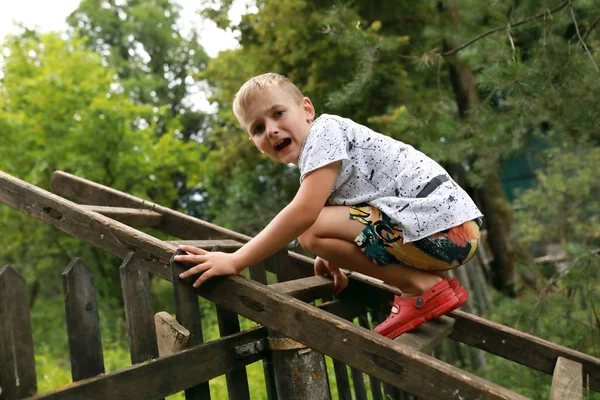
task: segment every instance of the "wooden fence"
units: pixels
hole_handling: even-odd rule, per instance
[[[9,266],[0,269],[0,400],[10,400],[34,395],[33,399],[157,399],[185,390],[186,399],[209,399],[208,380],[226,374],[229,399],[249,399],[245,366],[262,359],[268,399],[327,399],[331,398],[329,381],[336,381],[339,399],[366,399],[368,391],[372,398],[408,399],[397,387],[420,398],[463,399],[523,399],[520,395],[468,373],[428,355],[436,345],[447,337],[553,375],[552,399],[581,399],[583,386],[600,391],[600,360],[461,311],[428,323],[394,341],[372,334],[367,313],[375,312],[392,297],[388,287],[357,274],[350,275],[350,284],[339,298],[331,299],[332,282],[328,278],[311,276],[311,259],[283,250],[250,269],[251,280],[236,276],[214,278],[198,289],[176,278],[183,266],[171,261],[179,242],[164,242],[124,224],[150,226],[183,239],[203,237],[211,240],[185,242],[211,250],[234,251],[250,238],[241,235],[68,174],[56,173],[53,179],[53,191],[87,204],[79,205],[0,172],[0,201],[124,259],[120,271],[128,330],[132,366],[116,372],[104,373],[98,316],[93,283],[89,270],[81,260],[72,261],[63,275],[73,384],[52,392],[36,395],[35,369],[25,280]],[[171,337],[173,354],[160,356],[153,311],[150,305],[149,272],[172,283],[179,337]],[[216,303],[221,338],[204,344],[197,295]],[[241,333],[236,312],[262,325]],[[322,353],[334,358],[334,376],[327,377]],[[266,286],[266,271],[275,273],[279,283]],[[351,386],[347,366],[351,368]]]

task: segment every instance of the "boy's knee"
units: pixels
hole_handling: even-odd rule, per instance
[[[298,241],[302,247],[306,250],[313,252],[316,244],[317,239],[316,237],[311,230],[308,230],[298,237]]]

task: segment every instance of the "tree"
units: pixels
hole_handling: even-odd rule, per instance
[[[82,38],[62,39],[57,34],[39,35],[35,32],[27,31],[21,35],[9,37],[1,50],[6,57],[0,89],[0,129],[3,143],[0,147],[0,169],[43,188],[49,188],[51,174],[56,170],[63,170],[160,203],[171,204],[178,198],[178,189],[174,184],[174,177],[185,173],[193,178],[199,169],[196,142],[183,143],[175,132],[181,128],[177,119],[170,118],[167,108],[136,104],[122,92],[120,80],[115,79],[115,71],[105,67],[100,55],[86,49]],[[47,274],[58,275],[73,257],[81,257],[105,278],[103,289],[115,298],[121,298],[117,274],[108,272],[119,265],[119,261],[66,236],[56,234],[55,230],[21,214],[3,207],[0,212],[4,232],[0,240],[3,250],[0,256],[0,264],[12,264],[48,293],[56,290],[56,284],[48,286],[43,277]],[[158,119],[163,119],[165,134],[156,138],[155,129]]]
[[[238,86],[250,76],[270,70],[289,76],[313,99],[318,111],[340,113],[413,145],[447,166],[480,203],[486,212],[495,254],[495,286],[511,293],[512,270],[516,259],[508,250],[519,247],[510,236],[511,212],[503,196],[498,176],[504,160],[517,153],[534,138],[539,138],[550,148],[565,140],[571,142],[580,130],[587,145],[593,145],[598,129],[593,127],[597,110],[590,96],[594,93],[595,65],[583,46],[581,32],[594,26],[591,2],[580,2],[574,10],[562,3],[540,10],[535,2],[521,1],[503,10],[501,5],[472,2],[461,7],[461,24],[449,29],[452,19],[439,11],[447,10],[455,19],[458,11],[450,2],[402,5],[392,2],[356,2],[347,7],[327,2],[257,1],[258,13],[244,16],[238,27],[242,49],[223,54],[211,63],[203,75],[211,84],[220,107],[219,118],[222,128],[211,132],[208,148],[219,148],[222,154],[230,154],[232,141],[223,139],[223,135],[230,135],[234,125],[229,104]],[[233,154],[244,155],[246,176],[247,183],[262,179],[264,159],[252,154],[250,146],[237,147]],[[211,178],[204,185],[215,197],[227,193],[227,185],[214,185],[220,180]],[[228,1],[222,8],[208,13],[224,26]],[[468,41],[490,29],[490,34],[454,52],[452,48]],[[597,42],[597,36],[588,31],[587,42]],[[576,33],[576,16],[580,16],[580,35]],[[286,194],[277,204],[283,204],[292,195]],[[508,30],[495,28],[510,24],[516,25]],[[214,156],[209,161],[218,165],[222,161]],[[209,213],[220,206],[209,204]],[[224,161],[220,172],[229,170]],[[228,159],[235,169],[238,161]],[[562,119],[554,122],[554,114]],[[556,66],[557,57],[563,62]],[[251,215],[265,215],[256,211]]]

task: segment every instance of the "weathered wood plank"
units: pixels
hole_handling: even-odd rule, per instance
[[[187,343],[191,333],[177,321],[172,315],[167,312],[162,311],[155,314],[154,318],[156,330],[157,341],[159,353],[161,357],[167,356],[183,350],[187,347]]]
[[[176,247],[114,220],[96,213],[84,210],[74,203],[0,171],[0,201],[28,215],[38,219],[84,241],[107,251],[123,259],[133,251],[145,261],[145,266],[153,273],[170,281],[170,275],[169,261]]]
[[[236,353],[235,348],[249,343],[267,339],[267,328],[259,327],[224,338],[214,340],[166,357],[141,363],[119,371],[81,381],[29,399],[27,400],[79,400],[83,399],[94,400],[116,399],[139,400],[159,399],[181,391],[198,383],[211,379],[259,360],[264,356],[264,352],[258,352],[242,356]]]
[[[311,277],[299,279],[273,284],[268,287],[281,293],[285,293],[300,300],[308,302],[326,297],[332,295],[333,289],[333,280],[324,276],[311,276]]]
[[[346,298],[338,300],[334,300],[321,304],[319,308],[332,314],[342,318],[346,320],[351,320],[357,317],[366,312],[366,307],[361,304],[357,304],[357,302],[350,301]]]
[[[277,395],[275,377],[274,373],[271,353],[267,352],[265,357],[263,360],[263,370],[267,395],[267,400],[276,400],[278,399]],[[251,279],[264,285],[267,285],[266,265],[262,262],[254,266],[250,267],[250,275]]]
[[[351,368],[351,373],[353,381],[354,391],[355,396],[356,400],[367,400],[367,395],[365,385],[363,372],[356,368]]]
[[[33,344],[30,318],[28,289],[24,278],[10,266],[0,267],[0,386],[2,390],[2,399],[11,400],[33,395],[37,390],[37,386]]]
[[[130,253],[125,259],[120,267],[120,276],[126,319],[128,327],[128,333],[131,361],[134,364],[159,357],[157,341],[155,332],[154,315],[151,302],[149,278],[148,272],[143,263],[135,253]]]
[[[372,376],[369,376],[369,381],[370,383],[373,400],[383,400],[381,389],[381,382],[376,378]],[[371,330],[371,326],[368,319],[368,315],[366,313],[358,316],[358,321],[360,326],[368,330]]]
[[[239,400],[250,399],[249,389],[247,375],[245,367],[238,369],[226,374],[226,381],[228,396],[228,400]],[[238,316],[237,314],[221,306],[216,307],[219,332],[222,337],[230,335],[241,331]]]
[[[161,220],[161,215],[158,213],[153,211],[119,207],[110,207],[91,205],[80,205],[80,207],[88,211],[95,212],[123,223],[129,226],[146,227],[155,227],[160,226]]]
[[[226,306],[230,309],[317,350],[409,392],[424,398],[455,399],[457,392],[466,399],[478,398],[499,399],[523,399],[522,396],[449,365],[422,353],[415,353],[412,349],[375,334],[289,296],[277,293],[262,285],[239,276],[213,278],[197,289],[199,294],[218,304]],[[432,376],[436,377],[435,381],[430,380]]]
[[[63,282],[63,288],[70,354],[71,371],[73,381],[77,381],[105,373],[97,298],[93,273],[81,259],[77,258],[70,263],[62,274]]]
[[[454,328],[449,337],[453,339],[546,373],[553,374],[556,358],[563,357],[582,364],[584,376],[589,374],[590,388],[595,391],[600,391],[600,360],[585,354],[499,324],[489,321],[477,316],[457,310],[447,315],[455,320]]]
[[[414,330],[404,334],[395,339],[396,342],[418,350],[425,353],[429,353],[451,333],[454,325],[454,319],[446,316],[441,316],[443,317],[428,321]]]
[[[198,298],[192,285],[196,277],[190,277],[184,280],[179,278],[179,274],[186,270],[188,266],[176,262],[171,259],[172,281],[174,302],[176,314],[178,322],[189,330],[190,334],[188,341],[188,346],[194,346],[203,342],[203,336],[200,310],[198,302]],[[208,381],[194,386],[185,390],[185,396],[187,400],[206,399],[210,400],[210,390]],[[174,255],[183,254],[185,252],[178,250]]]
[[[332,359],[338,392],[339,400],[352,400],[352,395],[348,373],[348,369],[347,365],[335,359]]]
[[[79,201],[84,204],[141,209],[154,211],[162,215],[160,229],[176,237],[187,239],[205,238],[210,239],[228,239],[232,238],[248,242],[249,237],[221,227],[172,210],[149,201],[133,196],[76,176],[57,170],[52,177],[51,187],[53,192],[65,197]]]
[[[562,357],[558,357],[554,371],[550,396],[550,400],[581,400],[583,397],[583,387],[582,366],[581,364]]]

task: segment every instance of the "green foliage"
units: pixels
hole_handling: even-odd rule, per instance
[[[63,40],[57,34],[10,37],[4,47],[5,58],[4,75],[0,89],[0,130],[3,136],[3,144],[0,148],[0,169],[43,188],[49,188],[52,171],[63,170],[121,190],[165,204],[174,204],[178,196],[178,189],[174,183],[176,175],[186,174],[192,177],[197,169],[196,143],[184,143],[175,135],[179,125],[176,119],[165,119],[166,133],[158,139],[152,132],[158,118],[164,116],[165,109],[136,104],[118,90],[120,82],[114,78],[114,72],[104,66],[99,55],[83,48],[81,39]],[[0,210],[0,216],[5,232],[0,239],[2,245],[1,264],[9,263],[27,275],[40,279],[48,268],[56,270],[57,260],[64,266],[75,256],[80,256],[115,283],[119,274],[106,274],[107,264],[119,265],[118,261],[84,245],[77,240],[56,234],[56,230],[5,207]]]
[[[582,245],[598,245],[600,241],[600,203],[591,199],[597,199],[600,194],[600,173],[597,168],[588,167],[600,164],[600,147],[571,147],[566,145],[562,148],[554,148],[548,152],[547,167],[538,174],[536,187],[521,193],[518,199],[520,210],[517,214],[517,233],[520,239],[527,243],[546,242],[565,244],[570,243]]]
[[[594,250],[582,245],[567,247],[572,260],[566,268],[557,268],[540,292],[525,290],[518,299],[509,299],[496,294],[494,311],[487,318],[524,332],[540,337],[556,344],[580,351],[593,357],[600,357],[600,344],[598,340],[600,329],[599,309],[600,297],[600,273],[598,269],[598,256]],[[487,355],[488,366],[483,376],[487,379],[514,390],[533,399],[548,399],[552,377],[501,358]],[[600,399],[600,393],[591,392],[591,399]],[[532,265],[528,268],[537,268]]]

